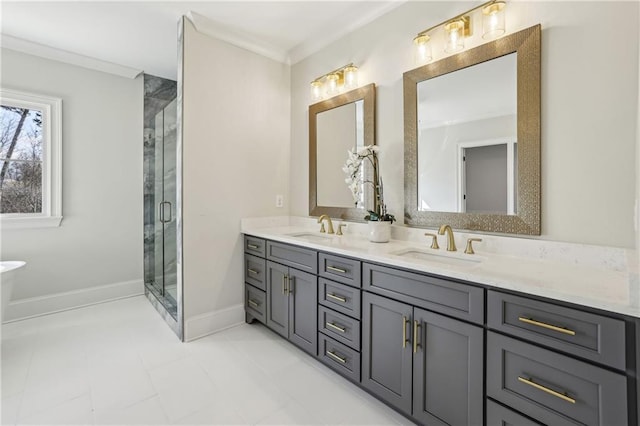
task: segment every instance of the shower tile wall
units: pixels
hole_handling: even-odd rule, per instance
[[[145,74],[144,79],[144,224],[144,276],[147,287],[175,317],[176,311],[176,244],[165,244],[165,241],[175,241],[176,237],[175,219],[163,224],[158,219],[159,203],[167,199],[175,200],[176,188],[176,107],[177,85],[175,81]]]

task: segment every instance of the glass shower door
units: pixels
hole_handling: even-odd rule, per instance
[[[176,139],[177,103],[175,99],[162,110],[155,115],[155,140],[153,164],[154,179],[153,204],[153,274],[152,280],[147,280],[148,287],[156,296],[171,315],[175,318],[177,314],[177,266],[176,203]],[[146,217],[152,216],[149,211]]]

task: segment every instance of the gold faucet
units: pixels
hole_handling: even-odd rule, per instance
[[[333,234],[335,233],[331,219],[327,214],[322,214],[318,219],[317,223],[322,223],[321,227],[320,232],[326,232],[329,234]],[[327,221],[328,231],[325,231],[324,225],[325,224],[321,222],[325,219],[327,219]]]
[[[439,229],[438,233],[439,235],[443,235],[447,232],[447,251],[457,251],[456,244],[455,246],[455,241],[452,228],[448,225],[447,224],[443,224]]]

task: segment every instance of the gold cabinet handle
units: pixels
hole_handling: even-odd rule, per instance
[[[417,353],[417,352],[418,347],[422,347],[418,344],[418,330],[421,326],[419,322],[420,321],[414,320],[413,335],[413,354]]]
[[[346,364],[347,360],[347,359],[342,357],[331,351],[326,351],[326,354],[337,361],[343,364]]]
[[[344,333],[346,332],[346,328],[339,326],[331,322],[326,322],[325,324],[326,326],[338,331],[342,333]]]
[[[249,267],[248,272],[251,274],[255,275],[259,275],[259,271],[253,270],[255,269],[250,269]]]
[[[260,248],[260,246],[252,244],[247,244],[247,247],[251,249],[255,249],[256,250]]]
[[[328,266],[325,268],[331,271],[342,273],[346,273],[348,272],[347,270],[332,266]]]
[[[552,395],[570,403],[575,404],[576,400],[570,397],[565,394],[558,392],[536,383],[531,379],[524,378],[519,376],[518,379],[519,381],[535,388],[544,392]]]
[[[572,330],[565,328],[556,326],[524,317],[519,317],[518,320],[525,323],[537,326],[558,332],[569,335],[575,336],[576,332]]]
[[[332,293],[326,293],[326,297],[336,300],[340,302],[345,303],[347,302],[347,299],[336,295]]]
[[[403,322],[402,326],[403,330],[402,329],[403,337],[403,341],[402,345],[403,349],[406,348],[406,345],[408,341],[407,339],[407,335],[406,331],[407,327],[408,319],[406,316],[403,316]]]
[[[294,294],[295,281],[295,277],[291,277],[287,276],[287,291],[289,295]]]
[[[254,301],[250,299],[249,298],[248,303],[249,305],[255,308],[258,308],[259,306],[259,304]]]

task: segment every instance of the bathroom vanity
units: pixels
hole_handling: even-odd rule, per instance
[[[400,242],[378,245],[353,237],[342,239],[308,231],[292,232],[292,228],[244,232],[246,322],[259,321],[416,423],[431,425],[541,425],[625,425],[638,423],[640,312],[637,299],[637,280],[621,292],[625,295],[600,302],[581,295],[580,282],[600,279],[592,269],[579,274],[580,267],[566,267],[491,255],[467,255],[430,252],[425,242],[423,252],[416,243]],[[611,294],[621,289],[609,288]]]

